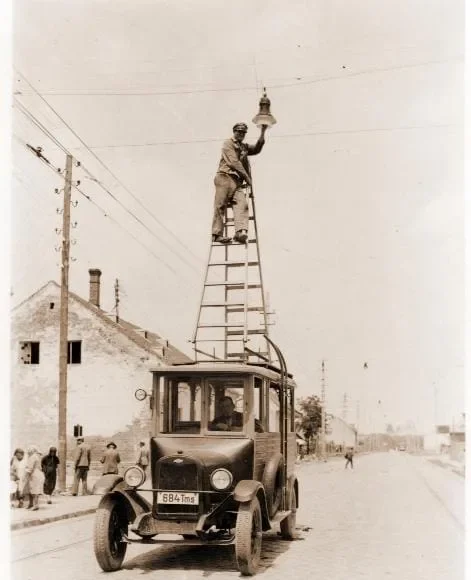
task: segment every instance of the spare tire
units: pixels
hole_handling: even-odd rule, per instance
[[[280,506],[282,495],[282,481],[283,457],[280,452],[271,457],[264,470],[262,481],[265,491],[268,511],[270,518],[274,517]]]

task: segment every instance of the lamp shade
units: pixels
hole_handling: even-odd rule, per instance
[[[275,118],[270,111],[270,107],[271,103],[266,93],[266,89],[264,89],[264,93],[262,97],[259,102],[259,111],[257,115],[252,119],[253,123],[259,128],[264,125],[269,127],[273,126],[277,122]]]

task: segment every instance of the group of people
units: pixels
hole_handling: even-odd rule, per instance
[[[43,456],[40,452],[37,447],[33,445],[27,448],[26,457],[23,449],[19,448],[15,449],[13,456],[10,462],[10,469],[11,489],[10,496],[12,508],[16,506],[20,508],[24,507],[24,501],[28,502],[26,508],[35,511],[39,509],[39,495],[44,494],[47,498],[47,503],[52,503],[51,497],[56,486],[57,474],[57,468],[59,464],[59,460],[56,447],[50,447],[48,454]]]
[[[74,455],[74,480],[72,490],[72,495],[77,496],[79,490],[80,482],[82,482],[82,495],[88,495],[88,489],[87,480],[91,462],[91,449],[89,444],[84,441],[84,437],[77,438],[77,445]],[[106,446],[106,448],[100,460],[102,464],[102,475],[119,474],[119,465],[122,461],[116,445],[112,440]],[[139,448],[136,460],[136,464],[146,471],[149,461],[149,453],[144,441],[139,442]]]

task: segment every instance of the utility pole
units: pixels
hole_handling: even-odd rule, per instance
[[[347,422],[348,414],[348,398],[347,393],[344,393],[342,411],[342,418],[344,422]]]
[[[326,420],[325,405],[326,401],[325,390],[325,363],[323,359],[321,369],[322,373],[321,378],[321,421],[320,454],[322,459],[325,459],[326,427]]]
[[[356,443],[358,446],[359,442],[360,430],[359,431],[360,417],[360,402],[358,399],[356,402],[356,428],[357,434]]]
[[[59,353],[59,386],[58,419],[59,463],[59,487],[61,491],[66,491],[67,431],[67,375],[68,337],[69,272],[70,256],[70,218],[72,171],[72,156],[68,154],[66,160],[64,195],[63,220],[62,232],[63,236],[62,243],[60,310]]]
[[[116,313],[115,318],[116,323],[119,323],[119,301],[120,303],[119,294],[119,281],[120,280],[116,279],[114,288],[115,292],[115,309]]]

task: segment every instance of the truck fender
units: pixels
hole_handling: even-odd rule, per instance
[[[114,497],[124,505],[129,523],[132,523],[139,516],[152,511],[152,506],[148,501],[133,488],[129,488],[122,478],[119,479],[122,479],[103,496],[98,507],[110,496]]]
[[[271,530],[270,517],[268,511],[264,488],[260,482],[252,480],[242,480],[237,483],[234,492],[234,500],[240,503],[246,503],[251,501],[254,497],[258,498],[260,504],[262,515],[262,527],[263,531]]]
[[[109,492],[119,483],[123,481],[123,477],[117,474],[108,474],[100,477],[93,486],[92,495],[104,495]]]

